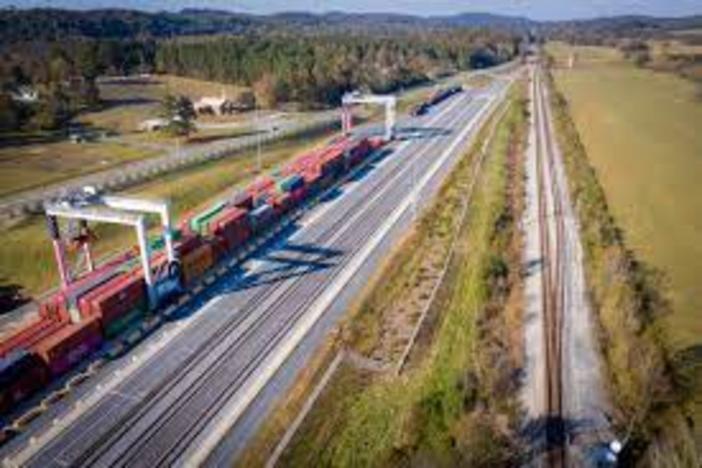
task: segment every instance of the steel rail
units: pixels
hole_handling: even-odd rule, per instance
[[[564,292],[564,271],[565,265],[563,247],[564,230],[562,212],[561,188],[555,172],[555,162],[553,137],[547,122],[546,108],[547,104],[539,70],[533,80],[535,103],[535,119],[537,135],[537,172],[539,176],[538,184],[541,248],[545,277],[542,286],[544,302],[544,335],[546,376],[546,418],[545,422],[546,442],[546,464],[552,467],[562,467],[567,465],[567,448],[565,444],[565,427],[563,415],[562,356],[562,339]],[[551,224],[556,225],[553,233]],[[552,206],[546,206],[548,200]]]
[[[207,341],[202,349],[197,350],[188,361],[188,364],[199,362],[199,357],[204,353],[212,349],[211,343],[216,343],[216,339],[236,328],[244,318],[246,314],[241,314],[220,328],[215,334],[212,339]],[[321,234],[320,239],[324,239],[330,234],[339,230],[339,226],[343,224],[351,214],[365,208],[364,203],[356,203],[349,208],[340,219]],[[263,290],[248,302],[243,308],[247,309],[254,308],[259,305],[262,300],[268,297],[268,290]],[[399,176],[408,169],[404,168],[399,171],[396,168],[384,175],[382,179],[377,182],[374,186],[375,188],[388,183],[388,179]],[[292,283],[276,303],[283,301],[291,294],[295,292],[295,286],[302,281],[302,277]],[[165,378],[163,384],[173,383],[177,383],[177,377],[183,373],[182,365],[175,374]],[[143,400],[148,401],[155,395],[165,389],[165,385],[160,385]],[[430,141],[421,152],[417,151],[407,157],[412,160],[420,158],[419,154],[423,154],[430,145]],[[90,457],[86,458],[81,457],[76,463],[80,465],[82,461],[88,462]],[[133,410],[123,419],[127,420],[134,416]],[[237,343],[243,340],[250,335],[254,331],[250,331],[248,335],[242,337]],[[268,316],[259,318],[259,323],[263,323]],[[109,433],[109,439],[113,439],[114,433]],[[456,120],[462,117],[460,113],[456,118]],[[271,313],[276,307],[270,307]],[[412,164],[416,164],[413,160]]]

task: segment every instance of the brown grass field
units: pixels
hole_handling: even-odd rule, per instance
[[[674,313],[670,320],[673,342],[680,347],[699,344],[702,336],[702,226],[702,185],[699,180],[702,170],[702,106],[696,94],[695,83],[669,73],[662,73],[638,68],[622,59],[615,50],[595,47],[577,48],[577,59],[573,70],[563,66],[570,51],[564,44],[551,44],[549,50],[557,60],[554,76],[558,86],[568,100],[571,112],[590,159],[606,192],[613,213],[624,230],[629,244],[646,260],[664,271],[669,276]]]
[[[77,144],[65,141],[14,146],[0,146],[0,196],[57,182],[88,173],[105,169],[119,164],[149,157],[157,154],[153,150],[138,148],[116,141],[106,141]]]

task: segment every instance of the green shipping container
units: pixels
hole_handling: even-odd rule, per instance
[[[144,311],[140,308],[137,308],[117,319],[112,321],[108,325],[103,324],[104,331],[106,338],[111,338],[120,334],[126,330],[144,315]]]
[[[284,192],[290,192],[298,188],[304,186],[304,180],[301,176],[297,174],[293,174],[284,179],[279,181],[278,186],[279,191]]]
[[[202,234],[206,232],[209,222],[223,210],[226,206],[226,202],[220,202],[194,217],[190,221],[190,226],[193,231]]]
[[[165,240],[162,234],[158,234],[160,235],[152,236],[149,240],[149,244],[151,251],[155,251],[162,250],[165,245]],[[171,231],[172,235],[174,241],[178,241],[182,236],[182,231],[179,229],[175,229]]]

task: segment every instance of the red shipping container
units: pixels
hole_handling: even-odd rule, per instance
[[[321,156],[321,160],[325,162],[338,160],[343,157],[345,148],[341,146],[332,146],[325,151]]]
[[[40,317],[39,319],[23,326],[0,343],[0,357],[6,356],[15,351],[22,349],[27,349],[59,329],[66,323],[61,323],[53,320]]]
[[[220,238],[224,240],[227,250],[233,250],[247,240],[250,235],[250,230],[248,224],[247,212],[243,210],[232,210],[224,217],[217,221],[215,231],[216,235]]]
[[[223,258],[227,255],[228,251],[228,244],[222,241],[222,239],[217,236],[215,238],[211,238],[206,241],[211,245],[212,257],[212,265],[216,264],[219,259]]]
[[[312,169],[314,170],[307,170],[301,174],[305,181],[305,185],[313,185],[321,181],[322,176],[321,171]]]
[[[298,157],[282,171],[282,176],[289,176],[295,173],[301,174],[303,171],[318,169],[321,163],[321,157],[326,149],[321,150],[316,150],[302,155]]]
[[[59,293],[52,296],[48,299],[40,304],[39,313],[40,317],[62,323],[70,321],[70,317],[68,311],[66,298],[60,293]]]
[[[272,200],[272,205],[275,212],[277,216],[280,216],[287,212],[293,205],[293,201],[291,195],[288,193],[283,193],[275,196]]]
[[[100,322],[97,317],[90,317],[76,324],[67,324],[55,333],[35,345],[34,350],[55,377],[65,373],[100,346],[102,342],[102,336]]]
[[[238,222],[246,217],[247,210],[239,208],[232,208],[224,212],[224,215],[219,218],[216,222],[217,225],[224,225],[231,222]]]
[[[249,185],[246,190],[250,194],[254,197],[262,193],[266,192],[275,186],[275,181],[272,177],[268,176],[260,177]]]
[[[370,148],[371,146],[372,150],[376,150],[382,147],[385,143],[383,139],[379,137],[371,137],[369,140]]]
[[[304,187],[300,187],[290,193],[291,198],[292,202],[295,206],[299,205],[305,199],[307,195],[307,189]]]
[[[199,278],[203,276],[206,271],[214,265],[214,254],[212,245],[208,243],[203,243],[201,246],[181,257],[181,261],[183,280],[185,284],[190,284]]]
[[[101,318],[104,327],[108,327],[113,322],[123,317],[136,309],[144,309],[146,302],[145,284],[142,276],[143,272],[139,270],[132,274],[123,274],[104,285],[83,296],[79,301],[81,313],[86,317],[97,316]]]
[[[230,203],[231,205],[237,208],[245,210],[249,210],[253,209],[253,198],[251,194],[247,192],[238,192],[231,198]]]
[[[215,230],[214,236],[209,240],[213,247],[213,255],[217,258],[223,258],[226,256],[230,249],[228,240],[221,234]]]
[[[5,358],[0,358],[0,413],[5,413],[13,408],[23,400],[48,383],[48,370],[40,359],[35,355],[24,350],[20,350]]]
[[[199,247],[202,243],[202,239],[197,235],[192,233],[188,233],[183,235],[178,241],[174,243],[174,249],[177,256],[186,255],[194,250]]]

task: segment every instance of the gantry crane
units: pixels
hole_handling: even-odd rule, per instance
[[[45,209],[49,230],[60,275],[62,291],[66,294],[72,321],[77,322],[81,319],[75,307],[75,302],[82,290],[92,287],[94,282],[99,282],[105,280],[100,278],[88,282],[79,290],[74,290],[70,287],[74,281],[66,259],[65,246],[58,227],[58,218],[65,218],[79,221],[81,228],[80,243],[86,257],[88,271],[92,271],[94,267],[90,250],[91,236],[87,235],[88,229],[86,224],[90,221],[125,225],[135,227],[139,250],[150,307],[155,308],[161,299],[179,286],[179,267],[174,248],[169,205],[167,200],[144,199],[116,196],[100,195],[93,187],[86,187],[79,191],[74,192],[63,198],[45,203]],[[162,278],[161,284],[155,284],[154,275],[150,263],[150,248],[147,236],[146,214],[153,213],[160,215],[167,259],[168,277]]]
[[[396,104],[397,100],[394,95],[368,95],[357,92],[347,93],[342,97],[342,131],[346,134],[350,134],[353,124],[353,117],[351,109],[354,104],[378,104],[385,106],[385,133],[384,137],[387,142],[394,139],[396,114]]]

